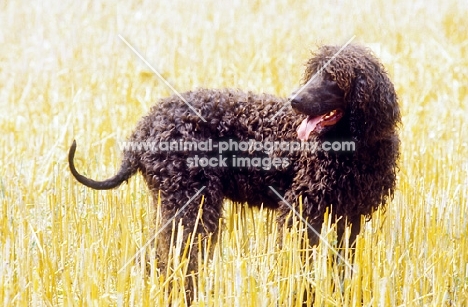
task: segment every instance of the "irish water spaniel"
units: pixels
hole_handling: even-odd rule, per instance
[[[95,189],[111,189],[117,187],[138,171],[142,174],[156,202],[160,194],[163,224],[175,217],[176,222],[183,221],[185,239],[194,230],[205,238],[209,234],[216,234],[224,199],[277,209],[279,226],[284,224],[293,207],[297,208],[302,196],[303,216],[315,229],[320,230],[326,208],[332,207],[333,215],[352,223],[352,240],[359,231],[361,216],[369,217],[374,210],[385,203],[394,193],[399,143],[396,127],[400,120],[400,113],[394,88],[383,66],[366,48],[349,44],[340,52],[340,46],[322,46],[307,63],[302,86],[289,100],[265,94],[247,93],[231,89],[200,89],[160,100],[139,123],[127,143],[120,170],[114,177],[103,181],[88,179],[77,172],[73,163],[76,147],[75,141],[69,150],[69,164],[72,174],[80,183]],[[165,227],[157,238],[156,247],[159,256],[163,262],[169,250],[171,227]],[[297,148],[300,140],[317,145],[317,148]],[[339,144],[355,144],[345,151]],[[343,234],[344,222],[338,226],[339,235]],[[197,223],[196,218],[202,205],[201,220]],[[312,244],[319,242],[317,237],[312,233]],[[196,269],[196,264],[192,260],[189,268]],[[203,187],[202,192],[188,202]],[[274,191],[284,196],[284,202]]]

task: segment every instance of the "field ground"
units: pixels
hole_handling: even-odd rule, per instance
[[[117,190],[99,192],[84,188],[71,178],[66,159],[73,138],[78,141],[77,164],[79,169],[93,178],[105,178],[113,174],[121,161],[117,143],[125,139],[139,120],[159,98],[173,93],[123,42],[119,34],[137,48],[159,72],[179,91],[202,87],[231,87],[286,96],[299,85],[304,62],[320,44],[342,44],[356,34],[354,42],[369,45],[387,67],[399,95],[403,118],[401,129],[402,151],[397,194],[385,212],[376,212],[358,241],[353,265],[355,273],[327,247],[306,248],[301,223],[291,232],[275,230],[272,214],[227,203],[221,238],[212,261],[204,259],[196,283],[196,306],[301,306],[301,293],[307,290],[317,306],[468,306],[468,18],[468,1],[338,1],[300,3],[290,0],[268,1],[119,1],[78,1],[1,1],[0,9],[0,304],[4,306],[147,306],[183,306],[184,258],[175,257],[175,272],[165,280],[154,269],[150,275],[131,258],[151,237],[155,212],[143,181],[137,176]],[[328,224],[322,231],[332,245],[336,244],[332,227]],[[284,244],[281,249],[276,244],[278,236],[284,236]],[[349,261],[349,249],[341,252]],[[184,252],[179,242],[177,253]]]

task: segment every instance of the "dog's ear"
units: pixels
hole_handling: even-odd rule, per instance
[[[350,129],[352,137],[355,142],[360,142],[364,137],[366,128],[369,124],[372,125],[372,123],[369,123],[366,113],[365,106],[370,99],[367,92],[369,89],[369,84],[367,79],[360,76],[355,78],[351,88],[346,98],[347,98],[349,107],[350,117]]]
[[[400,122],[400,114],[396,94],[393,86],[382,66],[379,65],[371,71],[368,69],[356,72],[355,78],[347,98],[350,111],[350,128],[354,141],[373,141],[377,138],[388,137],[394,133],[395,127]]]

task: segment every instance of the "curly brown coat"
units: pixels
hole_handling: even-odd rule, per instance
[[[203,235],[216,234],[224,199],[277,209],[279,223],[283,224],[291,210],[289,205],[296,207],[301,195],[303,204],[303,215],[315,229],[320,229],[326,209],[333,205],[333,213],[353,222],[352,239],[359,231],[361,216],[369,217],[376,208],[385,204],[394,191],[399,150],[399,140],[396,129],[401,117],[394,88],[384,68],[368,50],[359,46],[349,45],[337,55],[340,47],[322,46],[307,63],[303,81],[304,87],[288,100],[265,94],[260,95],[229,89],[200,89],[182,94],[183,98],[208,121],[203,121],[176,95],[160,100],[138,124],[129,141],[159,144],[179,140],[201,142],[211,139],[214,144],[231,140],[239,142],[253,140],[260,142],[296,142],[299,138],[322,145],[326,142],[339,141],[354,141],[356,148],[351,152],[324,151],[293,151],[275,150],[266,152],[257,150],[243,151],[233,149],[222,154],[228,165],[223,167],[202,167],[188,164],[189,158],[219,158],[219,151],[191,151],[125,150],[121,170],[112,178],[100,182],[89,179],[79,174],[73,165],[76,143],[70,148],[69,161],[71,172],[80,183],[95,189],[116,188],[139,170],[156,200],[160,192],[163,223],[173,218],[181,207],[202,187],[207,187],[175,218],[182,221],[186,238],[193,231],[202,196],[204,194],[203,213],[196,232]],[[267,169],[258,166],[234,167],[230,161],[238,157],[267,159],[277,158],[284,162]],[[157,250],[163,262],[168,253],[171,229],[163,229],[158,239]],[[286,202],[281,201],[269,186],[284,196]],[[338,229],[341,236],[344,228],[343,222]],[[280,109],[290,102],[293,108]],[[312,244],[318,240],[312,235]],[[197,268],[193,261],[191,269]],[[277,112],[281,113],[272,120]]]

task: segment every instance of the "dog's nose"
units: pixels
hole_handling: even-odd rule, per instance
[[[288,98],[288,99],[291,104],[292,108],[293,107],[296,105],[300,104],[302,101],[300,97],[296,95],[293,95]]]

